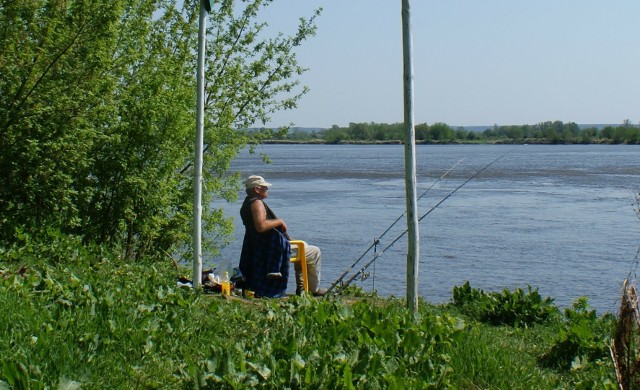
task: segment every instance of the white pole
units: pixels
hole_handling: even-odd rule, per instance
[[[206,32],[206,20],[207,10],[205,9],[204,2],[209,0],[202,0],[200,3],[198,45],[197,82],[196,132],[195,151],[194,178],[194,190],[193,225],[193,279],[192,283],[194,289],[199,288],[201,284],[202,265],[201,230],[202,208],[202,189],[203,149],[204,127],[204,70],[205,54]]]
[[[419,257],[419,240],[417,206],[416,179],[415,136],[413,101],[413,81],[412,46],[412,38],[410,14],[411,0],[402,0],[403,41],[404,85],[404,124],[406,129],[405,148],[405,179],[407,214],[408,238],[407,269],[407,304],[410,310],[417,311],[418,307],[418,290],[417,281]]]

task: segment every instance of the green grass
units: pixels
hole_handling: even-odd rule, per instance
[[[28,258],[0,262],[0,387],[40,389],[56,387],[92,389],[115,388],[185,388],[238,389],[242,388],[369,389],[409,389],[442,388],[476,389],[615,388],[615,377],[610,360],[585,353],[575,358],[569,368],[542,364],[542,359],[560,340],[558,335],[567,334],[567,321],[561,318],[525,327],[498,326],[482,323],[448,305],[434,306],[421,301],[418,313],[407,312],[403,300],[373,296],[317,299],[304,296],[278,300],[256,300],[228,299],[176,287],[176,271],[171,264],[123,263],[114,258],[92,258],[88,256],[66,264],[51,265]],[[598,333],[607,332],[596,319],[590,319]],[[24,264],[26,273],[17,272]]]

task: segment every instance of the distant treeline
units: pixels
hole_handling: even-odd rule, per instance
[[[640,127],[626,120],[620,125],[612,125],[600,128],[596,127],[586,127],[582,128],[574,122],[551,121],[543,122],[533,125],[517,125],[501,126],[495,125],[482,131],[467,130],[463,127],[453,128],[444,123],[424,124],[415,125],[415,138],[417,143],[494,143],[498,142],[509,143],[579,143],[640,144]],[[350,123],[348,127],[340,127],[335,125],[328,129],[313,131],[306,131],[298,129],[291,130],[287,134],[273,139],[277,141],[312,142],[320,142],[332,144],[355,142],[367,142],[386,143],[401,142],[405,137],[404,124],[400,123],[391,124],[375,123]]]

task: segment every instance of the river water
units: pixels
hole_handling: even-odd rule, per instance
[[[559,307],[568,307],[577,297],[586,296],[598,314],[617,311],[623,279],[635,276],[638,249],[640,245],[640,219],[634,209],[636,195],[640,190],[640,146],[613,145],[417,145],[416,153],[418,216],[425,216],[419,224],[420,249],[418,289],[420,296],[433,303],[450,302],[452,289],[468,280],[472,287],[489,291],[533,287],[544,297],[551,296]],[[293,238],[302,239],[321,248],[323,256],[322,279],[326,288],[378,239],[377,252],[387,248],[368,269],[369,278],[355,283],[367,291],[375,290],[381,295],[406,296],[406,235],[388,247],[406,228],[405,218],[392,225],[405,212],[404,148],[400,145],[262,145],[256,151],[268,155],[273,163],[265,165],[258,154],[241,153],[230,169],[243,175],[260,174],[273,184],[266,202],[286,222]],[[217,205],[236,218],[235,241],[211,262],[223,267],[237,266],[244,229],[238,213],[244,195],[240,194],[238,203]],[[358,269],[374,257],[372,249],[353,269]]]

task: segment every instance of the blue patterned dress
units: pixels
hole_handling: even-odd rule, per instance
[[[246,281],[247,288],[255,292],[256,297],[281,297],[285,295],[287,289],[291,249],[288,236],[277,229],[272,229],[262,234],[256,231],[251,210],[251,202],[256,201],[262,201],[255,197],[248,196],[243,203],[240,213],[245,229],[245,233],[242,248],[239,267]],[[266,210],[268,220],[277,218],[271,209],[263,202]],[[280,272],[283,278],[271,279],[266,277],[267,273]]]

